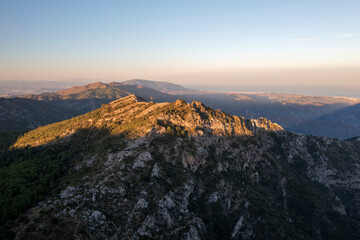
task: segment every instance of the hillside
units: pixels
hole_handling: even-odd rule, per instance
[[[60,121],[75,116],[75,113],[71,112],[71,111],[58,106],[54,106],[48,103],[44,102],[27,99],[17,98],[8,99],[4,98],[0,98],[0,130],[30,130],[40,126]]]
[[[153,89],[159,91],[172,94],[177,93],[182,93],[191,91],[195,91],[181,86],[181,85],[163,81],[155,81],[139,79],[134,79],[132,80],[123,81],[122,83],[128,85],[132,85],[141,86]]]
[[[56,92],[60,95],[69,95],[76,94],[87,91],[88,90],[101,89],[108,88],[108,85],[100,82],[94,82],[96,83],[89,84],[82,86],[75,86],[68,89],[63,90]]]
[[[356,104],[348,106],[349,107],[342,108],[336,111],[332,112],[328,114],[323,115],[318,119],[320,120],[332,122],[340,122],[344,124],[350,124],[354,126],[359,126],[360,128],[360,102]]]
[[[17,156],[15,163],[0,169],[0,177],[5,180],[0,183],[0,199],[3,225],[1,229],[3,238],[32,239],[258,239],[356,239],[360,232],[360,142],[355,138],[348,141],[299,135],[284,131],[280,126],[263,118],[250,120],[210,108],[199,102],[186,103],[180,99],[171,103],[153,103],[134,96],[128,96],[105,105],[99,109],[75,118],[39,128],[21,135],[6,156],[7,160]]]
[[[46,101],[57,106],[61,106],[76,112],[79,114],[83,114],[98,108],[103,104],[105,104],[117,99],[134,94],[142,97],[146,99],[158,102],[167,101],[174,101],[178,97],[157,91],[153,89],[140,86],[122,84],[113,82],[109,84],[98,82],[92,84],[88,84],[83,86],[77,86],[57,92],[53,92],[38,94],[34,94],[23,96],[25,98],[42,101]]]
[[[159,135],[167,133],[172,133],[181,136],[189,136],[216,135],[225,136],[252,135],[261,130],[279,131],[283,130],[280,126],[263,118],[247,120],[241,117],[228,115],[220,110],[214,110],[205,106],[200,102],[192,102],[190,105],[181,99],[171,103],[159,103],[149,102],[134,95],[131,95],[115,101],[89,113],[61,122],[41,127],[25,134],[17,142],[14,146],[19,147],[30,145],[35,146],[49,143],[53,141],[68,137],[82,129],[90,129],[94,128],[106,130],[111,134],[123,135],[131,138],[144,136]]]

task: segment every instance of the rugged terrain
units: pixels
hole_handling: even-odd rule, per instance
[[[0,171],[2,179],[14,179],[1,183],[1,197],[23,199],[34,196],[33,204],[22,205],[23,215],[11,211],[20,201],[2,201],[2,222],[6,213],[9,219],[3,229],[6,237],[20,239],[331,239],[356,239],[360,232],[360,141],[356,138],[347,141],[294,134],[285,131],[278,125],[263,118],[249,120],[209,108],[200,102],[185,103],[182,99],[169,103],[153,103],[134,96],[129,96],[110,103],[92,112],[75,118],[36,129],[21,136],[12,147],[13,154],[26,154],[25,160],[4,168]],[[42,181],[53,187],[41,189],[32,186],[32,193],[15,187],[14,182],[19,181],[19,165],[36,156],[35,164],[54,164],[50,169],[63,169],[46,178],[51,173],[31,175],[26,180],[28,185],[43,175]],[[41,172],[48,168],[42,166],[35,171]]]

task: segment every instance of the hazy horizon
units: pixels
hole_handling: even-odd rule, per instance
[[[240,84],[228,85],[230,84],[223,85],[205,84],[201,85],[188,83],[183,84],[175,81],[159,81],[162,82],[168,82],[181,85],[187,88],[191,89],[207,91],[232,92],[251,92],[277,93],[300,94],[318,96],[346,97],[353,98],[360,98],[360,93],[357,88],[331,87],[312,87],[304,88],[306,87],[286,86],[257,86],[249,84]],[[37,89],[49,89],[52,91],[69,88],[75,86],[79,86],[99,82],[107,83],[112,82],[120,82],[135,79],[139,79],[141,78],[133,78],[131,79],[112,80],[92,79],[70,79],[62,81],[61,80],[55,81],[13,80],[0,80],[0,87],[6,83],[14,83],[14,85],[19,86],[18,84],[29,87],[29,83],[35,83]],[[149,81],[157,81],[159,80],[152,79]],[[144,80],[150,80],[148,79],[141,79]],[[39,93],[42,91],[36,91]]]
[[[159,81],[167,81],[187,86],[199,86],[204,89],[250,91],[313,93],[315,95],[348,96],[354,97],[360,90],[360,2],[355,0],[341,1],[312,1],[308,0],[299,2],[269,1],[171,1],[63,1],[59,2],[18,0],[20,1],[1,1],[0,6],[0,56],[0,79],[6,80],[47,81],[70,81],[74,79],[88,81],[121,81],[129,79],[147,79]]]

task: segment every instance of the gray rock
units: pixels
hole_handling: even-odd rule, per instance
[[[190,230],[184,234],[184,235],[183,239],[186,240],[199,240],[201,239],[197,230],[196,227],[195,228],[192,224],[190,227]]]
[[[148,203],[145,199],[141,198],[137,201],[137,202],[134,207],[137,209],[143,209],[148,207]]]

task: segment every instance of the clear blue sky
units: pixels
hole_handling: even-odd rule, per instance
[[[143,0],[71,1],[4,0],[0,2],[0,79],[49,80],[60,80],[72,78],[84,78],[100,80],[123,80],[129,78],[150,78],[156,80],[167,80],[193,84],[194,79],[199,79],[198,86],[211,77],[214,85],[217,80],[213,76],[221,77],[223,73],[228,77],[228,84],[247,83],[243,73],[267,71],[272,72],[293,69],[325,69],[322,77],[326,78],[327,69],[349,69],[354,72],[343,84],[354,85],[359,76],[360,56],[360,0],[304,0],[300,1],[274,0],[241,0],[233,1],[207,0],[157,1]],[[262,77],[258,73],[256,80],[262,82]],[[289,85],[294,84],[289,74]]]

